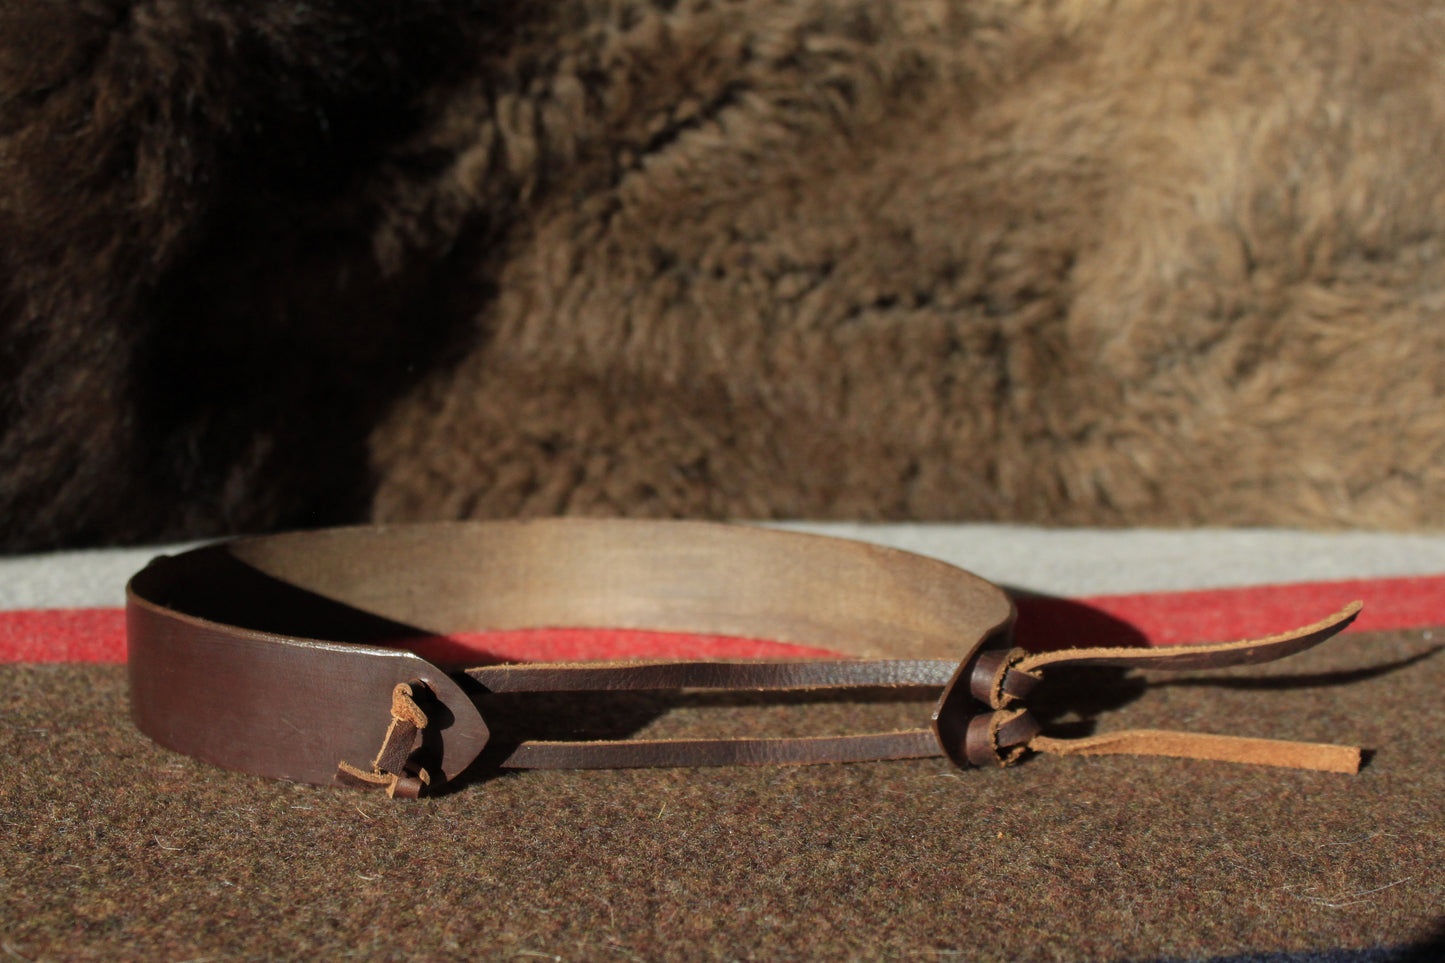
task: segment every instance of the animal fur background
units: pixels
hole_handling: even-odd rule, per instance
[[[9,549],[197,535],[348,520],[559,513],[1031,520],[1040,522],[1438,526],[1445,520],[1445,22],[1437,3],[1125,0],[739,0],[735,2],[123,0],[10,0],[0,5],[0,544]]]

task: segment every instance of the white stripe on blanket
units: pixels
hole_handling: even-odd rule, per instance
[[[1279,530],[1139,530],[1053,529],[991,524],[878,524],[797,522],[778,527],[867,540],[940,558],[1012,587],[1059,596],[1076,597],[1267,584],[1445,573],[1445,535],[1408,535],[1373,533],[1313,533]],[[82,551],[0,558],[0,609],[122,606],[125,581],[154,555],[185,550],[185,545]]]

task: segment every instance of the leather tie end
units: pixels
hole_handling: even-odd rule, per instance
[[[389,798],[418,798],[424,788],[431,784],[430,772],[412,759],[422,740],[422,733],[428,724],[428,718],[416,701],[416,697],[431,693],[423,682],[414,681],[396,685],[392,692],[391,721],[369,771],[361,769],[344,761],[339,761],[335,781],[339,784],[366,789],[384,788]]]

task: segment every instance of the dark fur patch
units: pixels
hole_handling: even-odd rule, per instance
[[[1015,519],[1070,523],[1438,525],[1445,512],[1441,234],[1445,224],[1445,51],[1436,11],[1381,4],[1068,4],[756,0],[740,3],[241,2],[237,0],[23,1],[0,7],[0,539],[9,549],[167,538],[361,519],[581,513]]]

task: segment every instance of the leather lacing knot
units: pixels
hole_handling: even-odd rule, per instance
[[[1305,627],[1263,638],[1235,642],[1141,648],[1116,647],[1056,650],[1031,654],[1021,649],[989,649],[979,655],[967,675],[970,695],[993,711],[980,713],[969,720],[964,741],[964,756],[974,766],[1009,766],[1029,751],[1066,755],[1137,754],[1213,760],[1348,773],[1358,772],[1363,758],[1360,747],[1153,729],[1126,730],[1072,738],[1050,738],[1022,704],[1040,681],[1045,668],[1073,665],[1149,669],[1217,669],[1265,663],[1302,651],[1337,633],[1355,619],[1363,604],[1355,601],[1332,616]]]
[[[385,788],[388,797],[417,798],[424,787],[431,784],[431,774],[412,757],[422,742],[422,735],[428,724],[428,717],[416,702],[416,696],[431,691],[421,682],[397,684],[392,691],[391,719],[380,749],[372,762],[370,772],[343,761],[339,761],[336,780],[339,784],[368,789]]]
[[[1020,704],[1041,680],[1037,674],[1020,670],[1019,665],[1029,654],[1023,650],[1004,646],[984,649],[965,671],[963,676],[976,706],[985,706],[992,711],[979,712],[970,718],[963,733],[961,758],[955,755],[955,761],[978,767],[1008,767],[1021,760],[1030,748],[1030,743],[1041,731],[1041,724]]]
[[[1041,724],[1025,709],[1012,709],[976,715],[970,720],[965,741],[965,756],[972,765],[980,767],[1007,767],[1019,761],[1041,730]]]

